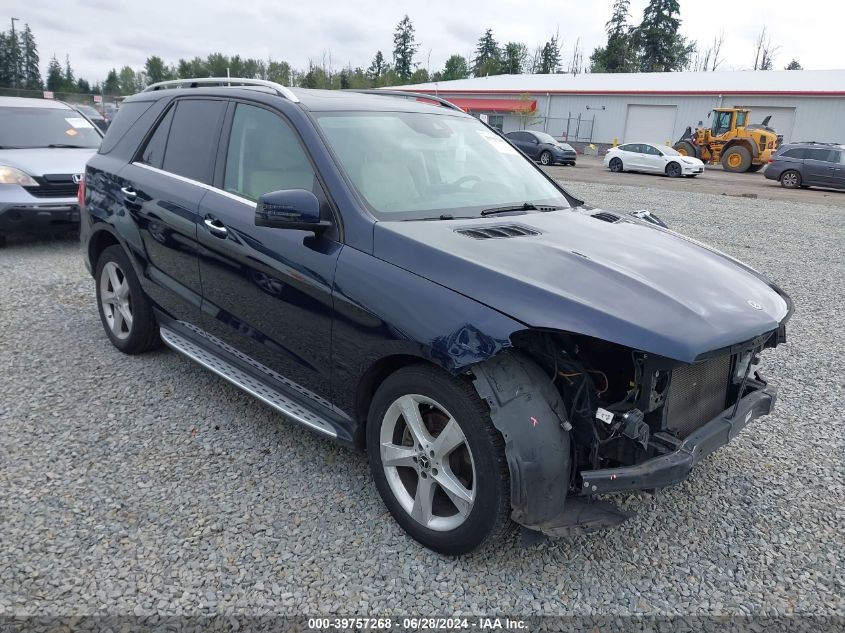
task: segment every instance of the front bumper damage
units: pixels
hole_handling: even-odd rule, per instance
[[[573,472],[573,446],[570,441],[571,426],[567,420],[562,400],[546,374],[522,354],[511,352],[493,358],[473,368],[473,382],[479,394],[488,404],[492,422],[503,435],[511,480],[512,519],[533,534],[557,537],[615,527],[631,516],[608,500],[594,498],[599,495],[637,490],[651,490],[679,483],[687,478],[696,464],[731,440],[751,421],[773,411],[777,390],[758,377],[746,384],[745,395],[736,403],[671,446],[664,446],[661,453],[635,465]]]
[[[776,387],[766,386],[748,394],[739,401],[738,406],[734,405],[703,425],[685,439],[675,451],[655,457],[634,466],[581,471],[581,495],[595,495],[637,490],[651,490],[676,484],[688,478],[694,466],[703,459],[732,440],[750,421],[772,412],[776,399]]]

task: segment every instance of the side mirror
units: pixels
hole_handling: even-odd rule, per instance
[[[317,197],[311,192],[300,189],[291,189],[271,192],[261,195],[256,206],[255,219],[255,226],[320,232],[331,226],[331,222],[320,220],[320,206]]]

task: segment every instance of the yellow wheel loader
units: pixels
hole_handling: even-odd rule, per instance
[[[712,123],[711,128],[697,128],[694,132],[689,126],[674,147],[679,153],[698,158],[705,163],[721,164],[726,171],[737,172],[757,171],[766,165],[782,139],[768,124],[771,117],[766,117],[761,124],[748,124],[750,110],[738,108],[718,108],[711,111]]]

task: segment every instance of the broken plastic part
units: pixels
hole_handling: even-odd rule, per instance
[[[562,398],[547,374],[531,358],[513,350],[499,355],[472,368],[476,390],[489,406],[491,419],[495,427],[502,433],[511,480],[512,519],[526,528],[552,536],[567,534],[574,529],[591,530],[615,526],[628,517],[612,504],[568,496],[572,472],[572,456],[568,423]]]

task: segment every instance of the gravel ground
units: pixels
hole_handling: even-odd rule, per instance
[[[731,444],[702,463],[687,482],[655,495],[622,496],[623,504],[638,515],[617,530],[525,547],[514,541],[494,552],[455,560],[436,555],[411,542],[387,514],[371,482],[365,458],[285,423],[263,406],[184,358],[166,351],[130,358],[113,349],[102,331],[94,306],[94,283],[86,274],[75,241],[12,241],[0,254],[0,364],[3,378],[0,417],[0,614],[138,614],[409,613],[424,615],[460,613],[583,614],[845,614],[845,508],[843,359],[845,355],[845,209],[577,182],[571,189],[594,204],[617,210],[652,208],[677,230],[710,243],[768,273],[791,294],[797,305],[786,345],[765,355],[766,371],[781,387],[776,413],[753,424]]]

